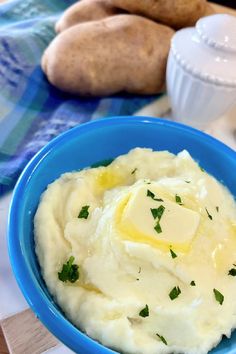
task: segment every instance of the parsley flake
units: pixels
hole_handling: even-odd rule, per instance
[[[207,209],[206,207],[205,209],[206,211],[209,219],[212,220],[213,219],[212,214],[211,216]]]
[[[156,336],[159,337],[160,340],[166,345],[168,345],[166,339],[162,336],[157,333],[156,332]]]
[[[213,290],[215,297],[216,301],[219,302],[220,306],[221,304],[222,306],[224,299],[223,293],[222,295],[217,289],[213,289]]]
[[[156,219],[158,215],[157,210],[157,208],[152,208],[150,209],[154,219]]]
[[[135,168],[131,173],[131,175],[135,174],[135,172],[139,169]]]
[[[84,206],[83,206],[78,216],[78,218],[82,218],[87,219],[89,215],[89,211],[88,210],[90,206],[86,205]]]
[[[185,180],[185,183],[191,183],[191,181],[189,181]]]
[[[153,200],[155,198],[155,194],[153,193],[149,190],[147,190],[147,196],[152,198]]]
[[[159,222],[164,212],[165,208],[163,205],[161,205],[157,208],[151,209],[151,213],[152,213],[154,219],[158,218]]]
[[[173,259],[177,257],[177,255],[170,247],[170,252]]]
[[[164,212],[165,208],[163,205],[160,205],[158,208],[154,209],[150,209],[154,219],[158,218],[157,224],[156,224],[154,228],[157,233],[161,233],[162,231],[162,229],[160,225],[160,220]]]
[[[181,291],[179,287],[177,286],[178,287],[174,287],[169,294],[170,299],[173,300],[177,298],[181,293]]]
[[[58,277],[62,282],[66,282],[68,281],[72,283],[76,282],[79,278],[79,266],[75,264],[73,264],[75,258],[72,255],[65,264],[63,264],[61,272],[58,272]]]
[[[157,233],[161,233],[162,231],[162,229],[160,225],[159,220],[154,228]]]
[[[147,196],[152,198],[152,199],[156,201],[162,202],[164,201],[160,198],[156,198],[154,193],[152,192],[148,189],[147,192]]]
[[[139,316],[144,318],[149,316],[149,309],[147,303],[146,306],[139,312]]]
[[[219,206],[216,206],[216,211],[219,212]]]
[[[228,275],[235,276],[236,276],[236,268],[233,268],[229,270]]]
[[[175,197],[176,204],[177,202],[179,205],[183,205],[182,201],[180,196],[176,194]]]
[[[192,280],[190,284],[192,286],[196,286],[196,284],[194,280]]]

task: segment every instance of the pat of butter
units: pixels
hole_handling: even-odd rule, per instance
[[[167,193],[161,193],[161,189],[154,185],[150,186],[146,185],[141,187],[132,194],[119,210],[120,217],[119,226],[124,237],[135,242],[142,242],[150,244],[153,246],[167,250],[171,246],[176,250],[184,252],[188,250],[191,242],[195,235],[200,221],[200,215],[196,212],[187,208],[183,205],[179,205],[175,200],[175,196]],[[152,214],[151,209],[158,209],[161,205],[164,210],[159,222],[161,232],[156,232],[155,227],[158,222],[158,216],[156,219]],[[147,195],[148,188],[158,198],[160,198],[164,201],[157,201]]]

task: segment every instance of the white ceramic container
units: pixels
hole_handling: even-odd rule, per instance
[[[167,89],[172,108],[174,119],[201,129],[204,129],[210,122],[224,114],[226,111],[236,104],[236,17],[224,14],[217,14],[200,19],[197,23],[195,27],[183,29],[177,32],[173,37],[167,65]]]

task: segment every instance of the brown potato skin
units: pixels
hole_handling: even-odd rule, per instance
[[[81,0],[71,6],[64,12],[62,16],[56,24],[55,29],[57,33],[61,32],[74,25],[80,23],[102,19],[106,18],[106,17],[115,15],[123,12],[112,5],[114,4],[110,4],[105,0]]]
[[[166,26],[158,24],[142,17],[133,15],[117,15],[103,20],[83,23],[71,27],[57,36],[51,43],[45,52],[42,59],[42,68],[47,76],[49,81],[58,88],[64,91],[78,95],[91,96],[102,96],[114,94],[123,91],[135,94],[155,94],[161,92],[165,83],[165,73],[167,58],[170,46],[170,41],[174,31],[170,28]]]
[[[141,15],[151,19],[155,21],[160,22],[176,29],[180,28],[194,25],[199,18],[203,16],[206,10],[206,0],[103,0],[108,4],[119,8],[128,11],[129,13]]]
[[[214,8],[211,6],[213,5],[211,5],[207,3],[207,4],[203,17],[208,16],[215,14],[216,14],[216,12]]]
[[[58,22],[55,27],[56,31],[60,32],[68,28],[77,23],[81,23],[87,21],[91,21],[101,19],[125,12],[132,14],[135,14],[143,16],[177,29],[194,25],[199,18],[211,13],[210,7],[205,0],[81,0],[76,3],[67,9]]]

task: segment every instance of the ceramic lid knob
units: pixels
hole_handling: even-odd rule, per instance
[[[231,52],[236,52],[236,18],[233,16],[225,14],[216,14],[218,15],[210,16],[206,17],[199,20],[196,25],[196,29],[198,33],[200,38],[208,45],[216,48]]]

